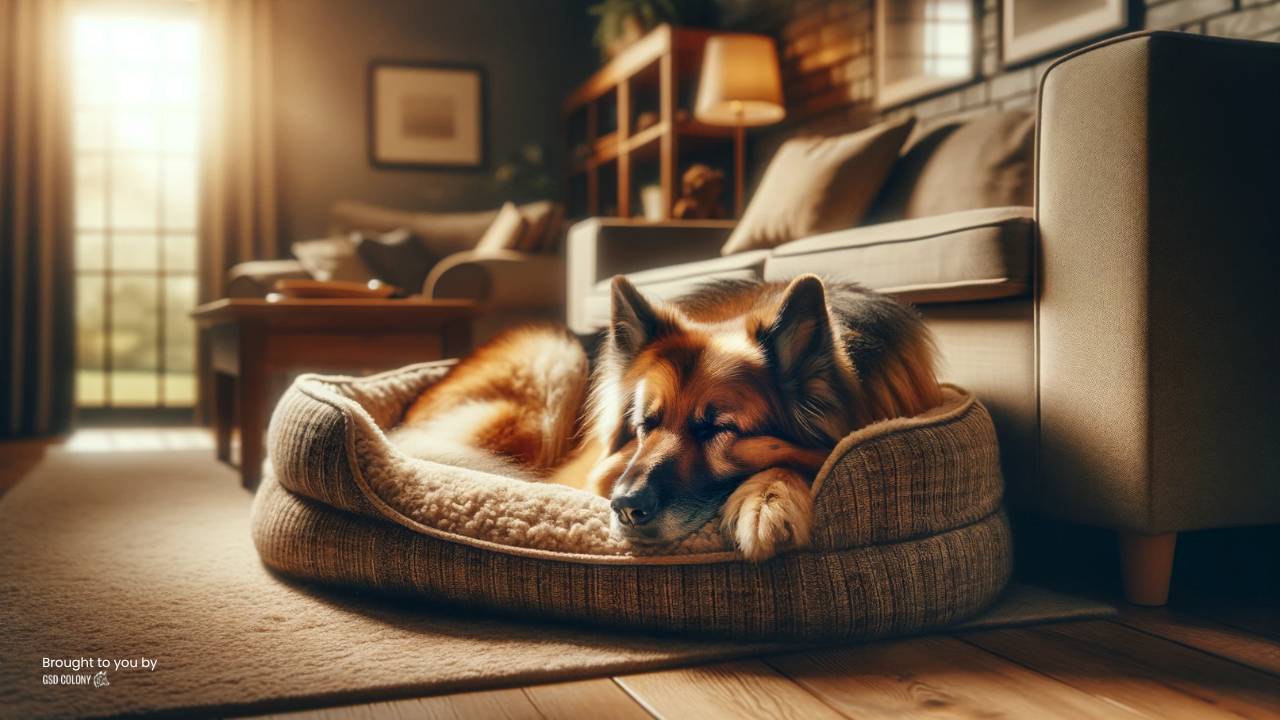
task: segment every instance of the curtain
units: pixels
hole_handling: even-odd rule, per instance
[[[271,2],[267,0],[201,0],[201,13],[204,59],[200,199],[199,262],[199,298],[202,303],[225,297],[226,270],[240,262],[273,257],[277,246],[276,170],[275,166]],[[201,385],[200,406],[205,417],[211,390],[207,336],[201,333],[199,353]]]
[[[58,433],[68,428],[73,410],[74,329],[70,161],[68,28],[66,7],[62,0],[0,0],[0,384],[0,438]]]

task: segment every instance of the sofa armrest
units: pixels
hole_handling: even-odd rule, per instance
[[[565,280],[564,258],[554,255],[536,254],[514,251],[464,251],[445,257],[433,267],[424,283],[423,294],[427,299],[462,299],[471,300],[491,308],[542,308],[562,306],[564,302]]]
[[[568,323],[571,329],[580,333],[590,332],[590,324],[586,322],[583,301],[591,288],[601,281],[617,274],[631,273],[671,265],[716,257],[734,227],[734,221],[722,220],[653,222],[609,218],[592,218],[577,223],[568,231],[567,250],[567,297]]]
[[[305,271],[299,261],[291,259],[281,260],[262,260],[242,262],[231,267],[227,272],[226,292],[228,297],[237,298],[261,298],[273,290],[277,280],[286,279],[311,279],[310,274]]]
[[[1143,533],[1280,522],[1280,447],[1273,434],[1280,425],[1280,381],[1273,365],[1280,349],[1268,308],[1274,307],[1280,216],[1280,94],[1280,45],[1170,33],[1145,33],[1104,41],[1051,64],[1042,78],[1038,124],[1036,202],[1040,260],[1037,321],[1042,502],[1073,520]]]

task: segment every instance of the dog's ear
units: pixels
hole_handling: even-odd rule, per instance
[[[775,316],[758,331],[757,339],[769,366],[773,371],[800,432],[814,440],[828,440],[839,437],[841,411],[842,363],[828,309],[824,285],[817,276],[805,275],[794,279],[786,290]]]
[[[642,347],[669,329],[671,320],[662,309],[654,307],[625,277],[619,275],[612,278],[611,305],[611,319],[609,336],[610,348],[618,359],[628,360],[636,355]]]
[[[807,375],[806,369],[813,369],[828,364],[835,350],[827,307],[825,288],[821,280],[815,275],[803,275],[794,279],[787,288],[772,322],[765,325],[758,339],[775,371],[785,379],[798,381],[802,387]]]

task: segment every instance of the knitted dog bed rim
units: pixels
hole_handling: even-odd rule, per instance
[[[991,420],[984,407],[972,396],[953,386],[947,386],[951,401],[920,416],[883,421],[859,430],[844,438],[830,455],[811,487],[815,505],[815,550],[831,552],[874,542],[892,542],[926,536],[986,519],[999,511],[1002,486]],[[360,446],[374,445],[378,451],[395,453],[383,434],[383,427],[394,422],[392,410],[379,408],[380,420],[375,420],[358,401],[349,395],[353,386],[378,389],[406,377],[421,377],[423,386],[443,375],[449,363],[424,363],[364,378],[305,375],[299,377],[279,405],[271,423],[271,454],[278,481],[285,490],[351,512],[392,521],[416,533],[489,551],[537,559],[589,564],[652,565],[715,563],[742,559],[732,550],[654,555],[598,554],[515,546],[445,530],[419,521],[380,496],[366,477]],[[938,503],[946,517],[906,510],[915,532],[879,537],[872,534],[852,543],[844,527],[849,522],[843,507],[875,504],[876,497],[842,498],[832,512],[823,512],[831,476],[850,456],[881,443],[890,443],[905,433],[930,429],[945,436],[948,427],[962,425],[973,438],[970,444],[990,451],[964,458],[977,467],[969,472],[966,498]],[[336,411],[341,421],[342,448],[347,471],[316,481],[310,460],[325,442],[325,433],[306,426],[321,405]],[[867,466],[902,473],[902,448],[889,447],[885,457],[858,458]],[[905,490],[907,497],[936,491],[925,479],[925,489],[913,486]],[[841,485],[856,485],[856,478]]]
[[[482,544],[462,543],[327,506],[283,489],[269,467],[252,508],[252,535],[264,564],[285,576],[511,614],[666,632],[697,633],[746,639],[867,640],[922,631],[966,620],[991,604],[1003,590],[1011,573],[1009,526],[1002,511],[967,525],[917,539],[827,551],[793,552],[763,563],[746,563],[729,558],[716,562],[665,564],[612,564],[557,562],[521,554],[494,552]]]

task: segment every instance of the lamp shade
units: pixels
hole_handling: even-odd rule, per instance
[[[775,45],[771,38],[753,35],[723,35],[709,38],[705,46],[695,117],[708,124],[730,126],[756,126],[776,123],[785,117],[780,76]]]

